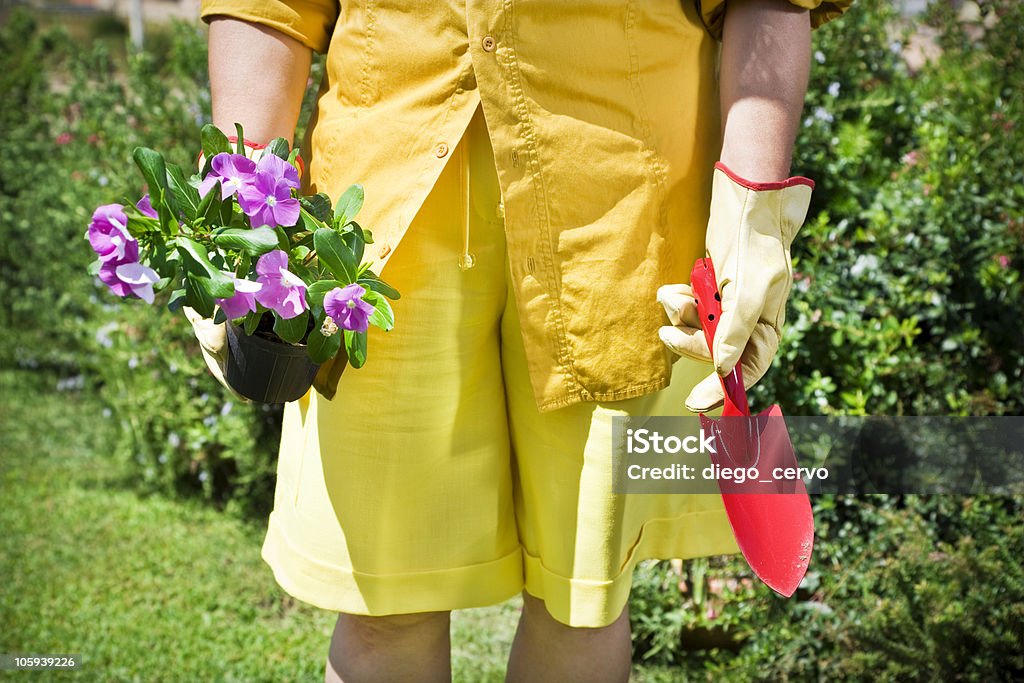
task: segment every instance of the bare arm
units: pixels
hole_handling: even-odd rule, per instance
[[[810,13],[783,0],[729,0],[724,27],[721,69],[721,105],[724,122],[724,135],[721,161],[733,171],[752,182],[776,181],[789,177],[792,151],[800,120],[808,79],[810,60]]]
[[[292,38],[269,28],[225,17],[216,17],[210,22],[209,41],[209,62],[213,123],[227,134],[234,134],[234,122],[242,123],[246,138],[259,143],[266,143],[277,136],[292,141],[311,64],[311,50]]]

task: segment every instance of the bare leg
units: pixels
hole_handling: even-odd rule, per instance
[[[524,607],[512,648],[506,679],[506,683],[623,683],[629,680],[631,661],[631,637],[628,608],[610,625],[602,628],[571,628],[557,621],[548,613],[542,601],[524,592]]]
[[[401,681],[411,683],[448,683],[451,679],[450,646],[450,612],[431,612],[427,613],[374,617],[360,616],[340,613],[332,636],[325,671],[325,683],[368,683]]]

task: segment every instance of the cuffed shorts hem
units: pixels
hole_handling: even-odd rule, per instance
[[[519,549],[492,561],[473,565],[433,571],[381,575],[356,572],[328,564],[306,556],[291,542],[276,513],[272,513],[261,553],[282,589],[294,598],[323,609],[351,614],[377,616],[473,608],[500,603],[519,593],[523,586],[523,558]]]
[[[557,621],[572,627],[604,627],[614,622],[626,605],[631,587],[634,568],[639,561],[647,559],[681,559],[735,553],[736,546],[727,517],[721,509],[703,512],[689,513],[673,518],[651,520],[644,525],[639,540],[626,560],[620,573],[610,580],[592,580],[563,576],[545,567],[540,559],[524,551],[526,584],[524,589],[533,596],[543,600],[548,611]]]

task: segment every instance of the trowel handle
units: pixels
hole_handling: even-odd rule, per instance
[[[698,314],[709,350],[713,353],[713,341],[721,314],[721,299],[712,263],[710,258],[703,258],[696,261],[691,272],[691,287],[695,296]],[[723,415],[728,416],[742,415],[750,416],[750,411],[742,376],[742,370],[738,362],[734,369],[727,375],[721,378],[725,396]]]

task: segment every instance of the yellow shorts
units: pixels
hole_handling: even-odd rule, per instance
[[[675,365],[671,386],[664,391],[624,401],[580,404],[541,414],[536,406],[528,374],[516,309],[508,282],[500,194],[486,128],[479,110],[384,274],[403,294],[395,306],[396,328],[387,334],[371,327],[366,366],[345,371],[333,402],[312,392],[285,407],[275,502],[261,554],[285,591],[300,600],[325,609],[355,614],[382,615],[478,607],[502,601],[524,590],[543,600],[555,619],[572,626],[595,627],[611,624],[626,605],[635,563],[645,558],[680,558],[737,552],[719,495],[613,495],[611,479],[612,416],[680,414],[687,393],[709,368],[682,358]],[[463,271],[458,264],[467,244],[476,266]]]

